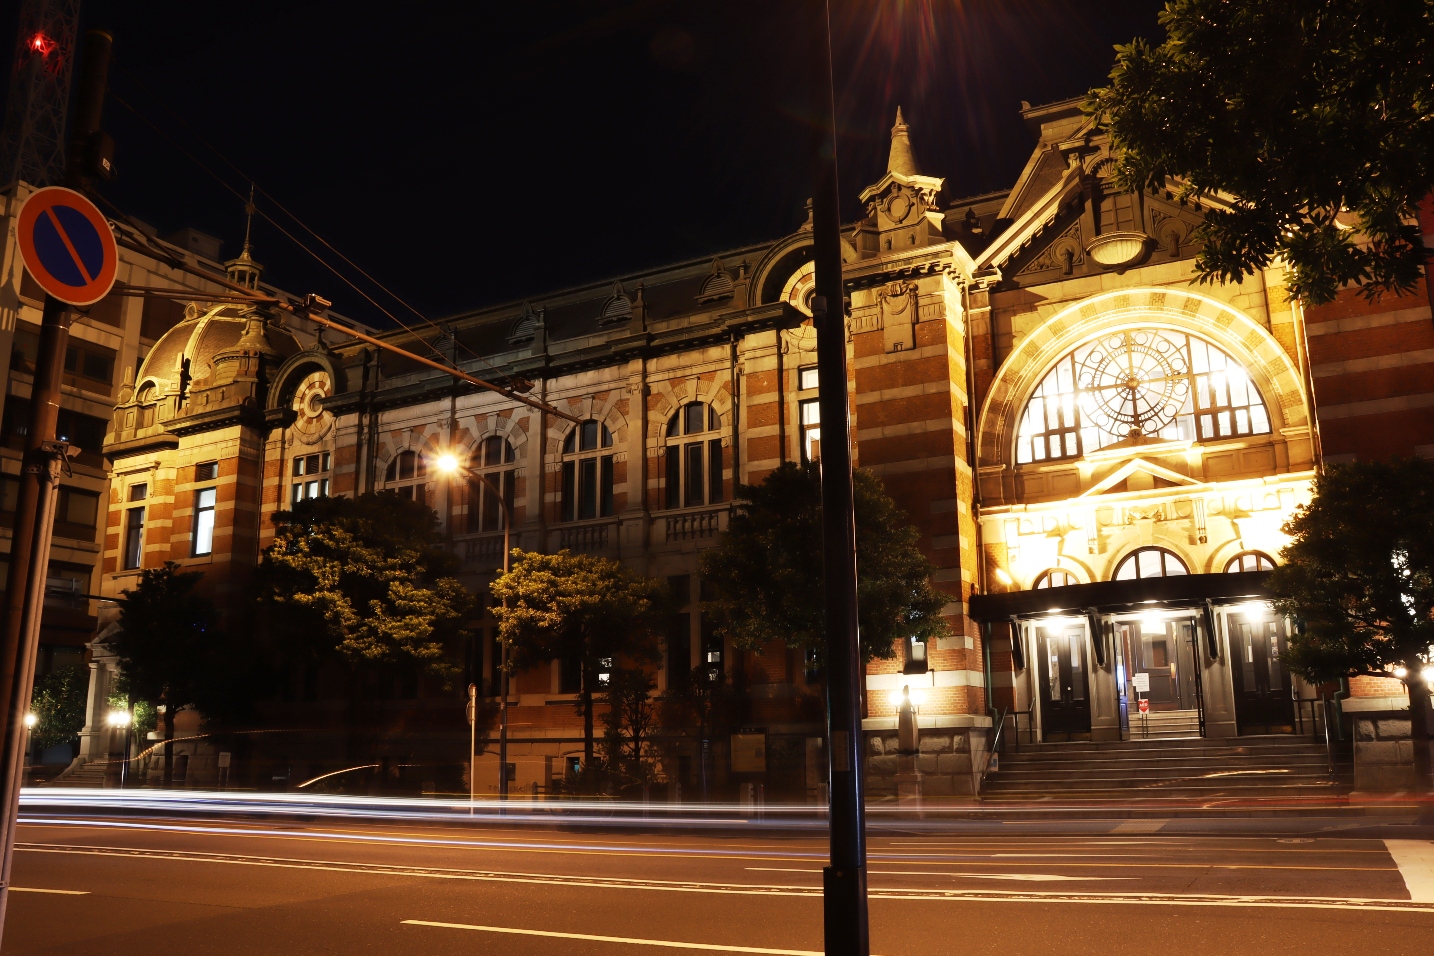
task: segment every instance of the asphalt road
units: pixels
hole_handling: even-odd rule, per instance
[[[20,827],[3,953],[124,954],[490,954],[548,956],[680,953],[820,953],[822,839],[765,833],[601,832],[486,824],[388,825],[336,820],[301,823],[50,817]],[[870,842],[872,952],[886,956],[1160,953],[1243,954],[1411,954],[1428,952],[1434,935],[1434,841],[1303,837],[1194,836],[1163,834],[1161,822],[1129,821],[1083,836],[977,834],[877,835]]]

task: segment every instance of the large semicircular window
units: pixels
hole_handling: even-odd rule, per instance
[[[1019,425],[1016,455],[1018,464],[1076,457],[1123,442],[1137,440],[1213,440],[1270,433],[1270,423],[1265,404],[1245,370],[1223,351],[1200,338],[1169,330],[1139,329],[1110,333],[1068,352],[1045,376],[1027,404]]]

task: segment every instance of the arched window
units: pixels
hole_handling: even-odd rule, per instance
[[[1263,553],[1255,551],[1248,551],[1235,555],[1227,564],[1224,570],[1228,573],[1234,573],[1248,571],[1266,571],[1275,569],[1275,565],[1272,559]]]
[[[470,462],[470,471],[483,475],[502,490],[503,500],[511,510],[515,497],[515,469],[507,466],[515,462],[515,452],[511,444],[500,436],[493,436],[484,440]],[[503,503],[484,482],[475,477],[469,480],[467,527],[469,533],[498,531],[503,529]]]
[[[157,390],[153,382],[149,382],[141,387],[136,397],[136,402],[140,405],[136,418],[136,428],[151,428],[155,423],[156,408]]]
[[[692,507],[721,502],[723,498],[723,453],[719,416],[709,404],[690,401],[673,414],[669,421],[666,432],[665,500],[667,509]]]
[[[394,457],[386,470],[384,482],[384,490],[394,490],[402,497],[427,504],[426,489],[426,464],[422,456],[413,451],[403,451]]]
[[[1018,429],[1016,456],[1018,464],[1077,457],[1132,438],[1206,441],[1271,432],[1266,406],[1244,369],[1219,348],[1193,336],[1167,330],[1144,329],[1112,333],[1085,344],[1063,357],[1046,375],[1029,400]]]
[[[598,421],[589,419],[573,427],[565,438],[563,452],[560,521],[584,520],[613,515],[613,454],[605,451],[613,446],[612,435],[607,427]]]
[[[1184,575],[1189,574],[1188,569],[1182,560],[1173,553],[1159,547],[1149,547],[1137,550],[1126,556],[1116,568],[1113,580],[1129,580]]]
[[[1076,584],[1076,579],[1071,573],[1062,569],[1054,569],[1044,572],[1033,585],[1033,589],[1039,589],[1061,587]]]

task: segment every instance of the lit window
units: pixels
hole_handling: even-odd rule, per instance
[[[1248,551],[1236,555],[1228,562],[1225,569],[1226,573],[1234,573],[1248,571],[1266,571],[1273,570],[1275,566],[1273,560],[1263,553],[1252,551]]]
[[[613,437],[605,424],[589,419],[573,427],[566,436],[563,447],[564,458],[561,477],[560,521],[583,520],[611,516],[613,512],[614,456],[607,450],[612,448]]]
[[[802,461],[813,462],[820,460],[820,412],[819,399],[799,401],[799,421]]]
[[[215,523],[215,512],[217,489],[212,487],[197,490],[195,494],[195,507],[193,521],[193,556],[204,556],[212,554]]]
[[[123,552],[123,570],[133,570],[141,567],[143,558],[144,521],[146,508],[142,505],[129,507],[125,512]],[[147,484],[139,483],[129,487],[129,502],[141,502],[147,499]]]
[[[799,367],[798,374],[798,386],[799,390],[814,390],[818,388],[818,370],[816,366]]]
[[[1189,574],[1188,569],[1182,560],[1172,553],[1162,548],[1142,548],[1127,556],[1118,564],[1113,580],[1128,580],[1183,575]]]
[[[1133,438],[1206,441],[1271,432],[1266,406],[1244,370],[1221,350],[1198,338],[1172,331],[1136,330],[1110,334],[1078,348],[1061,359],[1040,382],[1027,405],[1018,430],[1016,457],[1019,464],[1075,457]]]
[[[291,503],[296,504],[305,499],[327,496],[329,492],[331,457],[329,451],[294,457],[291,468],[291,476],[305,480],[295,481],[291,487]]]
[[[516,456],[512,445],[501,436],[493,436],[484,440],[471,462],[470,468],[475,473],[481,473],[491,482],[502,489],[503,501],[481,480],[473,477],[469,483],[467,526],[469,533],[501,530],[503,526],[503,503],[510,510],[515,499],[515,469],[506,466],[515,462]]]
[[[1034,589],[1062,587],[1078,583],[1070,572],[1060,569],[1052,569],[1042,574],[1033,585]]]
[[[667,508],[693,507],[721,502],[723,498],[723,454],[720,417],[709,404],[691,401],[670,417],[666,432],[665,503]]]
[[[385,490],[393,490],[401,497],[426,504],[426,464],[423,457],[412,451],[402,451],[389,464],[385,474]]]

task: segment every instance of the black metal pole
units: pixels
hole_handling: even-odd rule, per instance
[[[829,731],[830,865],[824,869],[824,952],[830,956],[869,956],[859,680],[862,676],[857,609],[857,575],[846,352],[846,315],[840,239],[840,205],[829,11],[827,0],[813,4],[818,22],[816,106],[820,132],[814,158],[813,229],[815,272],[814,318],[817,329],[821,432],[820,457],[823,516],[825,623]]]

